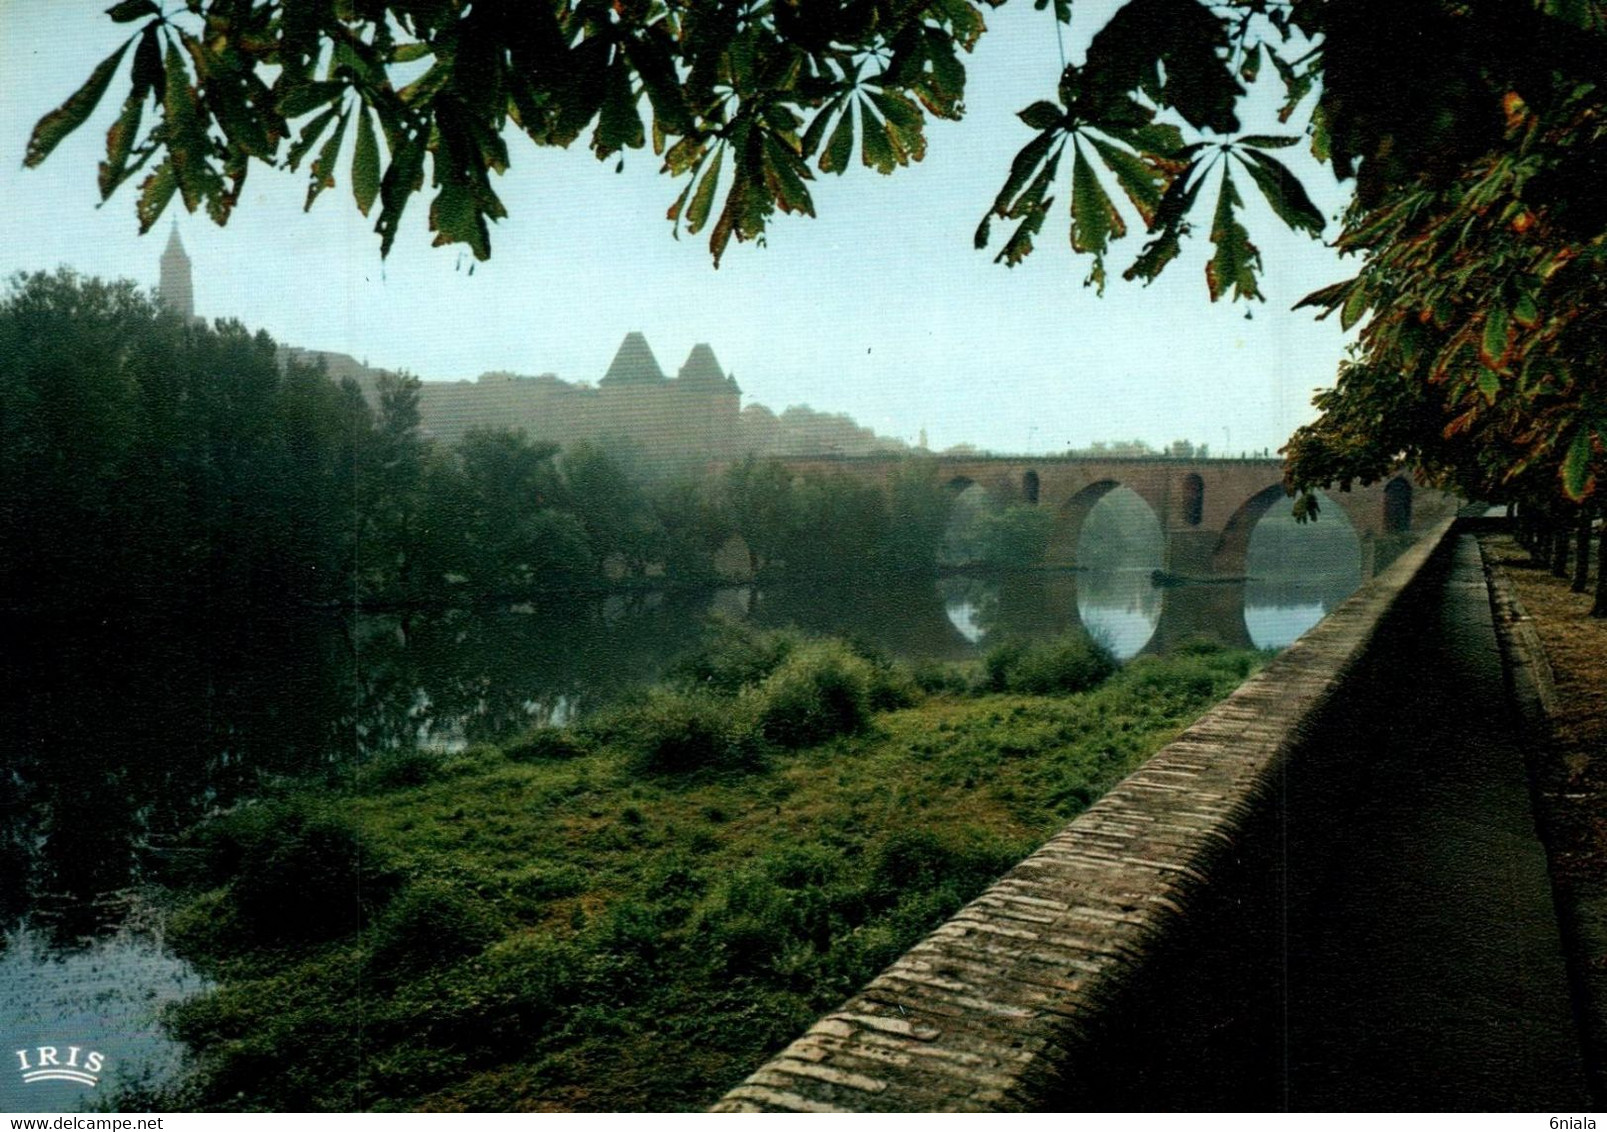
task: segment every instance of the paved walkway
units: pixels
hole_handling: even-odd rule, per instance
[[[1391,633],[1392,664],[1379,664],[1291,773],[1288,818],[1283,1106],[1298,1110],[1570,1110],[1587,1105],[1584,1080],[1543,851],[1535,833],[1520,737],[1511,711],[1476,542],[1462,534],[1446,559],[1441,579],[1424,579],[1423,598]]]

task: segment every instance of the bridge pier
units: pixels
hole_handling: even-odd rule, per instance
[[[1203,579],[1215,577],[1217,573],[1217,552],[1224,538],[1223,531],[1193,527],[1171,529],[1166,532],[1164,571],[1180,578]]]
[[[1154,632],[1143,652],[1163,655],[1189,639],[1209,639],[1230,648],[1253,648],[1244,615],[1245,587],[1241,581],[1171,586],[1163,591],[1160,616]]]
[[[1007,579],[999,586],[996,627],[1000,637],[1054,635],[1074,633],[1084,628],[1079,612],[1076,574],[1069,571],[1056,571],[1051,573],[1018,575]]]

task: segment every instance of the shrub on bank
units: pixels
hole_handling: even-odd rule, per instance
[[[1134,690],[1153,697],[1167,697],[1183,700],[1206,700],[1222,695],[1248,676],[1256,660],[1254,653],[1200,648],[1186,654],[1167,657],[1138,657],[1129,663],[1123,675],[1123,683]]]
[[[203,937],[219,986],[169,1013],[198,1054],[197,1095],[187,1107],[462,1109],[546,1105],[609,1109],[701,1109],[749,1070],[761,1050],[778,1048],[868,980],[1132,768],[1182,722],[1259,660],[1255,654],[1201,648],[1189,656],[1137,661],[1088,697],[946,697],[867,727],[878,678],[899,668],[853,645],[801,639],[767,677],[733,694],[664,690],[542,736],[541,766],[509,767],[500,755],[482,760],[474,778],[443,760],[454,783],[375,795],[346,808],[365,831],[358,847],[373,860],[372,837],[421,878],[372,905],[364,932],[329,941],[284,939],[266,948],[238,928],[234,885],[294,828],[296,840],[331,807],[325,796],[252,807],[208,827],[220,859],[169,929],[189,955]],[[763,736],[760,720],[787,718],[784,706],[829,740],[856,726],[862,734],[815,752],[784,754]],[[1001,681],[1019,677],[1024,647],[1000,668]],[[945,667],[940,681],[968,689],[964,668]],[[358,1079],[348,1059],[360,1039],[365,1060]],[[846,709],[825,710],[846,687]]]
[[[242,919],[261,938],[333,939],[353,932],[394,892],[396,877],[353,820],[336,813],[314,813],[281,828],[279,839],[258,844],[244,862],[231,887],[232,900]]]
[[[788,630],[763,630],[741,622],[718,618],[712,620],[699,646],[681,657],[670,667],[669,677],[672,682],[689,689],[734,695],[744,688],[760,683],[782,665],[803,640],[801,634]]]
[[[371,760],[359,770],[359,788],[365,791],[379,792],[417,787],[425,784],[441,776],[442,769],[441,758],[437,755],[414,748],[385,754]]]
[[[355,931],[386,902],[398,887],[399,874],[353,819],[305,797],[248,806],[200,827],[194,838],[202,852],[201,884],[227,887],[227,894],[219,899],[217,913],[253,942],[312,941],[335,939]],[[205,949],[205,933],[198,933],[194,941]]]
[[[507,1056],[503,1043],[544,1030],[559,1007],[579,996],[587,958],[577,942],[537,933],[519,932],[492,944],[472,963],[459,965],[443,979],[444,994],[431,987],[423,1001],[402,1003],[404,1014],[425,1018],[435,1034],[452,1039],[455,1045],[486,1057]]]
[[[981,678],[976,662],[958,662],[923,659],[915,662],[910,669],[911,680],[920,693],[930,694],[964,695],[973,691]]]
[[[782,747],[796,748],[814,745],[833,737],[858,731],[868,722],[872,711],[872,689],[877,681],[872,665],[839,642],[822,640],[799,645],[755,692],[758,727],[765,740]]]
[[[762,761],[762,744],[751,713],[743,699],[654,688],[640,704],[615,710],[586,728],[623,748],[640,771],[658,774],[680,774],[703,770],[735,770],[756,768]]]
[[[874,711],[891,711],[915,705],[922,697],[922,690],[914,679],[907,665],[895,660],[871,645],[852,640],[848,646],[853,654],[865,661],[869,668],[867,691],[870,708]]]
[[[810,902],[800,898],[800,893],[789,891],[758,869],[745,869],[725,877],[693,926],[698,949],[728,976],[754,976],[775,969],[781,958],[811,936],[808,923]]]
[[[385,980],[447,965],[478,953],[502,935],[501,928],[486,911],[482,903],[453,886],[439,880],[420,880],[408,885],[382,912],[370,935],[369,971]]]
[[[1119,666],[1110,650],[1082,632],[1042,641],[1027,642],[1017,641],[1007,642],[989,651],[984,660],[984,670],[991,690],[1043,695],[1081,692],[1096,687],[1116,672]]]

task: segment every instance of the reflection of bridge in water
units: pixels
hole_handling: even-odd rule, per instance
[[[1164,537],[1163,570],[1175,584],[1163,589],[1159,622],[1147,649],[1159,652],[1190,636],[1205,635],[1232,645],[1251,645],[1244,618],[1246,570],[1251,537],[1257,522],[1286,497],[1280,459],[1183,460],[1160,458],[1111,458],[932,456],[936,476],[956,496],[976,484],[1000,505],[1023,504],[1052,510],[1055,520],[1042,575],[1000,587],[1000,623],[1039,626],[1039,631],[1071,630],[1079,625],[1076,573],[1078,544],[1090,512],[1110,491],[1126,486],[1148,505]],[[1457,500],[1445,493],[1417,487],[1403,474],[1378,483],[1327,494],[1358,538],[1361,579],[1371,578],[1423,532],[1454,511]],[[841,474],[883,483],[907,460],[881,457],[791,458],[784,462],[797,473]],[[1325,511],[1319,521],[1337,518]]]

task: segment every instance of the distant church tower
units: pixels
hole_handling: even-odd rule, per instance
[[[184,249],[175,224],[171,230],[170,238],[160,260],[160,278],[158,293],[161,303],[188,321],[194,320],[194,308],[191,263]]]

